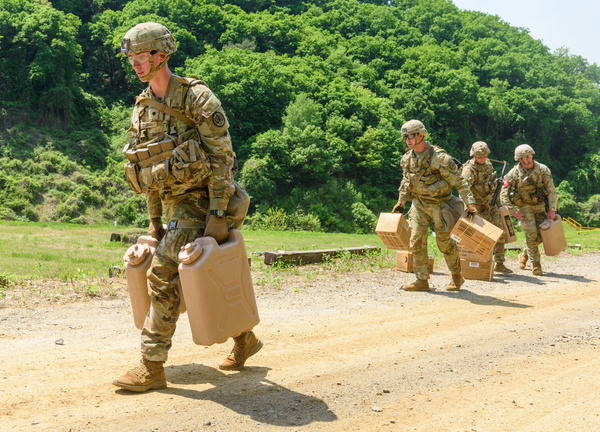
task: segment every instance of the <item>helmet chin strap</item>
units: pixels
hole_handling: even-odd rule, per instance
[[[156,72],[166,65],[168,59],[169,59],[170,55],[167,55],[163,62],[161,62],[158,66],[154,67],[154,60],[152,54],[149,59],[150,63],[150,72],[146,75],[139,78],[143,82],[149,82],[152,78]]]
[[[418,142],[415,144],[415,147],[419,145],[425,140],[425,136],[423,135],[422,134],[422,139]]]

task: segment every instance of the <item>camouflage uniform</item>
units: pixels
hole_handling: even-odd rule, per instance
[[[166,65],[169,56],[176,51],[176,44],[169,30],[161,24],[150,22],[136,25],[127,32],[121,41],[121,52],[128,60],[141,81],[151,83],[137,99],[131,118],[132,141],[122,150],[129,162],[125,164],[125,174],[131,189],[137,193],[144,193],[150,218],[149,234],[159,240],[148,274],[149,294],[152,302],[142,330],[142,359],[139,365],[113,381],[117,387],[139,392],[167,387],[163,364],[167,358],[183,299],[179,284],[178,266],[181,247],[201,236],[210,235],[218,242],[225,242],[231,227],[241,227],[248,205],[247,195],[240,193],[233,179],[234,155],[228,130],[229,124],[219,101],[206,85],[195,77],[183,78],[173,75]],[[247,359],[261,349],[262,343],[250,330],[235,337],[232,353],[219,363],[219,368],[227,370],[240,370]],[[168,223],[166,234],[162,224],[163,212]]]
[[[533,168],[527,171],[520,163],[516,166],[505,176],[501,194],[502,202],[512,214],[516,206],[522,214],[524,219],[519,220],[519,225],[525,234],[526,238],[526,255],[535,263],[542,261],[538,247],[542,242],[539,226],[547,217],[547,211],[556,211],[558,200],[550,169],[546,166],[533,160]]]
[[[497,205],[491,206],[491,202],[498,183],[497,174],[489,160],[486,160],[484,164],[480,164],[473,158],[466,162],[462,169],[462,174],[476,201],[477,210],[479,215],[488,220],[496,226],[503,229],[501,217]],[[494,248],[494,258],[497,263],[504,263],[505,259],[505,237],[504,233]]]
[[[178,254],[182,246],[204,235],[204,227],[208,210],[226,210],[228,201],[235,190],[232,171],[234,156],[228,129],[228,122],[218,99],[202,81],[182,78],[172,75],[164,98],[160,100],[153,95],[150,85],[138,98],[131,119],[132,142],[126,150],[146,149],[153,144],[160,143],[169,147],[169,141],[173,141],[174,153],[165,159],[160,158],[150,165],[141,167],[138,174],[138,187],[132,186],[135,192],[144,192],[150,218],[161,218],[164,212],[168,230],[156,250],[148,277],[151,297],[151,308],[142,331],[142,353],[144,358],[153,361],[165,361],[179,314],[181,294],[178,281]],[[195,123],[194,127],[175,117],[143,102],[148,99],[155,100],[183,113]],[[128,175],[128,181],[132,184],[135,179]]]
[[[443,253],[449,269],[453,275],[461,275],[460,260],[456,245],[450,238],[450,233],[453,227],[448,225],[442,216],[443,212],[443,203],[452,198],[451,187],[456,188],[465,204],[474,204],[475,200],[459,172],[456,164],[450,156],[442,149],[427,142],[425,150],[420,153],[410,150],[405,153],[401,161],[403,176],[399,189],[399,201],[412,201],[412,206],[409,213],[411,230],[410,250],[413,255],[414,272],[418,280],[429,280],[427,242],[429,226],[433,222],[438,248]],[[426,169],[417,185],[411,185],[411,181],[420,173],[422,169]]]

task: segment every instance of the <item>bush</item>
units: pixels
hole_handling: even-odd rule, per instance
[[[373,233],[377,221],[377,217],[361,202],[357,202],[352,205],[353,225],[355,233],[366,234]]]

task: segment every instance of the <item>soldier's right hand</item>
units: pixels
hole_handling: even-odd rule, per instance
[[[470,218],[478,214],[477,207],[473,204],[469,204],[466,206],[465,217]]]
[[[160,242],[164,236],[166,232],[165,228],[163,226],[162,222],[162,218],[158,217],[159,218],[151,218],[148,230],[148,235],[154,238]]]
[[[212,237],[216,240],[218,244],[221,244],[227,240],[229,235],[229,228],[225,218],[218,218],[211,214],[205,228],[204,235]]]
[[[398,203],[393,207],[392,212],[393,213],[403,213],[404,209],[404,205],[400,203]]]

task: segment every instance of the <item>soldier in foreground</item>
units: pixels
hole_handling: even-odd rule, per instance
[[[182,296],[179,285],[178,254],[182,246],[202,236],[212,236],[219,244],[228,238],[229,228],[225,216],[229,200],[235,190],[232,168],[234,163],[234,155],[228,129],[229,124],[219,101],[204,82],[197,79],[183,78],[173,75],[166,64],[169,58],[176,50],[175,42],[167,27],[151,22],[136,25],[125,34],[121,46],[121,53],[127,57],[139,79],[150,84],[136,100],[131,119],[132,142],[124,149],[138,154],[140,161],[125,165],[127,181],[134,192],[144,193],[150,218],[149,234],[160,242],[156,250],[148,276],[151,305],[143,327],[141,338],[141,363],[112,383],[118,387],[139,392],[167,387],[163,365],[166,360],[179,315]],[[225,370],[240,370],[248,358],[260,350],[262,342],[249,330],[234,338],[235,344],[230,355],[220,362],[219,367]],[[166,233],[162,223],[163,212],[167,222]]]
[[[471,159],[465,163],[462,169],[462,175],[465,179],[476,201],[476,207],[480,216],[488,220],[498,227],[502,229],[502,223],[500,213],[497,204],[492,205],[493,198],[498,182],[497,174],[488,158],[490,151],[486,143],[482,141],[478,141],[473,144],[470,152]],[[505,237],[503,234],[494,249],[495,271],[503,273],[513,273],[513,271],[504,265],[505,259]]]
[[[443,254],[453,278],[445,288],[448,291],[458,291],[464,282],[461,271],[459,254],[456,245],[450,238],[450,233],[457,219],[449,215],[449,206],[456,201],[462,210],[463,204],[452,196],[450,188],[455,187],[467,208],[467,215],[477,215],[476,202],[452,157],[447,154],[444,150],[425,141],[426,130],[422,122],[417,120],[410,120],[402,126],[401,133],[409,149],[402,158],[403,177],[399,189],[399,199],[392,212],[402,212],[407,201],[412,201],[412,206],[409,213],[411,230],[410,251],[413,255],[413,266],[417,281],[402,287],[408,291],[430,291],[429,280],[427,242],[429,226],[433,222],[438,248]],[[459,212],[456,216],[461,217]]]
[[[533,160],[534,151],[532,147],[527,144],[516,146],[514,159],[519,162],[505,177],[501,193],[501,201],[519,221],[519,225],[525,234],[526,238],[526,246],[524,252],[519,255],[519,268],[524,269],[529,258],[532,262],[532,274],[538,276],[543,275],[539,246],[542,242],[541,233],[539,226],[546,218],[554,219],[558,200],[550,169],[546,166]]]

